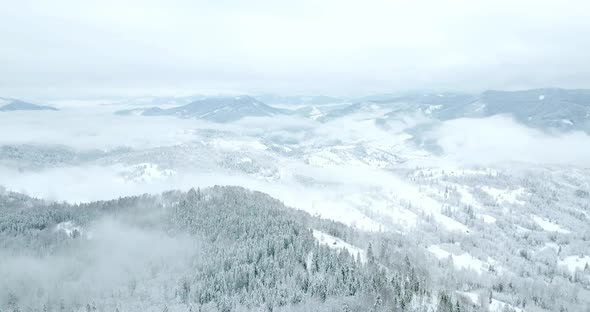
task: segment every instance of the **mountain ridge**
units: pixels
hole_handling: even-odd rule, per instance
[[[45,106],[34,104],[20,100],[16,99],[0,98],[0,112],[17,111],[32,111],[45,110],[56,111],[59,109],[49,106]]]
[[[118,115],[162,116],[175,116],[183,118],[196,118],[221,123],[235,121],[245,117],[258,117],[275,115],[285,112],[283,110],[269,106],[251,96],[245,95],[232,97],[224,96],[207,98],[194,101],[188,104],[176,107],[164,109],[157,107],[123,110],[114,113]]]

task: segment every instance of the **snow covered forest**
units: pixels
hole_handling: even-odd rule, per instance
[[[270,106],[250,96],[201,98],[181,111],[186,115],[203,105],[222,106],[211,121],[191,116],[163,116],[172,104],[139,116],[118,111],[123,105],[144,111],[144,105],[118,102],[79,110],[57,101],[62,109],[33,111],[23,108],[0,115],[1,125],[19,135],[0,135],[0,308],[4,311],[393,311],[586,311],[590,305],[590,177],[585,158],[590,141],[585,133],[575,129],[535,128],[503,115],[444,118],[463,96],[449,94],[376,100],[345,100],[296,108],[290,104]],[[535,101],[550,90],[523,91]],[[493,134],[500,127],[510,134],[508,141]],[[557,96],[567,99],[579,92],[565,90]],[[523,143],[529,146],[516,154],[511,152]],[[462,109],[468,111],[475,105],[466,101]],[[565,151],[560,146],[577,147]]]
[[[0,312],[590,312],[590,35],[590,1],[498,0],[308,0],[286,1],[102,0],[0,1]]]
[[[435,277],[415,264],[421,255],[410,247],[408,239],[360,233],[340,223],[324,220],[290,208],[264,194],[237,187],[215,187],[202,190],[172,191],[155,196],[147,195],[76,205],[49,203],[15,193],[5,192],[1,195],[0,241],[2,262],[0,269],[0,289],[2,304],[9,311],[307,311],[361,311],[431,311],[472,311],[472,305],[433,283]],[[319,241],[315,238],[319,233],[325,240]],[[344,240],[356,245],[338,244]]]

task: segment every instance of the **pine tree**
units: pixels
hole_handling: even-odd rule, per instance
[[[371,265],[375,263],[375,257],[373,252],[373,248],[371,243],[369,243],[367,250],[367,263]]]

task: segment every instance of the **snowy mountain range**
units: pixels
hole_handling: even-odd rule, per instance
[[[217,97],[198,100],[185,105],[172,108],[167,108],[163,109],[158,107],[142,108],[118,111],[116,114],[123,115],[161,116],[175,116],[183,118],[194,118],[223,123],[237,120],[246,117],[251,117],[270,116],[281,113],[282,110],[269,106],[249,96],[238,96],[236,97]]]
[[[268,194],[288,206],[321,218],[345,224],[365,237],[379,236],[389,244],[403,242],[414,264],[457,299],[477,311],[554,311],[564,307],[575,312],[590,303],[589,205],[590,175],[588,171],[590,138],[585,133],[568,131],[583,129],[588,92],[581,90],[540,89],[514,92],[489,91],[476,96],[458,93],[389,95],[362,99],[342,99],[336,103],[268,105],[251,96],[200,98],[185,105],[150,107],[140,103],[114,117],[114,106],[58,111],[55,119],[37,114],[0,114],[0,127],[19,136],[0,136],[0,184],[10,191],[24,192],[30,196],[75,204],[117,198],[124,203],[143,194],[221,185],[237,185]],[[320,245],[359,254],[359,263],[367,263],[371,253],[366,242],[330,229],[311,228],[309,235]],[[560,127],[562,118],[573,121],[571,127]],[[388,251],[378,247],[380,259],[387,259]],[[380,239],[370,239],[374,246],[384,246]],[[309,263],[308,257],[300,257],[302,265]]]
[[[175,116],[183,118],[193,118],[219,122],[229,122],[248,117],[254,117],[280,115],[290,115],[308,118],[322,122],[330,121],[361,112],[383,111],[382,116],[375,116],[378,120],[395,118],[401,113],[421,113],[442,121],[463,118],[480,118],[498,115],[508,115],[525,125],[546,130],[554,129],[560,131],[578,130],[590,131],[590,90],[553,89],[536,89],[520,91],[486,91],[477,95],[462,93],[412,93],[397,95],[387,95],[358,98],[340,98],[325,96],[291,97],[267,95],[254,97],[248,96],[229,97],[225,96],[198,99],[187,104],[170,108],[157,106],[147,108],[143,107],[117,111],[118,115],[164,116]]]
[[[454,93],[426,94],[416,94],[364,102],[362,106],[367,106],[373,104],[392,109],[390,116],[409,111],[418,111],[434,117],[440,120],[448,120],[460,118],[479,118],[497,115],[510,115],[520,122],[528,126],[544,129],[573,130],[590,131],[590,90],[578,90],[554,89],[537,89],[518,91],[486,91],[478,95]],[[352,104],[346,109],[355,111],[359,110],[359,104]]]

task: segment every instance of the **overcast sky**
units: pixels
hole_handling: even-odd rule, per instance
[[[590,2],[586,0],[552,1],[535,0],[453,1],[366,1],[330,0],[196,1],[192,0],[133,1],[113,0],[91,1],[44,0],[0,1],[0,96],[83,96],[234,92],[318,93],[339,95],[397,91],[407,89],[437,89],[475,91],[483,89],[512,89],[551,86],[574,88],[590,87]]]

